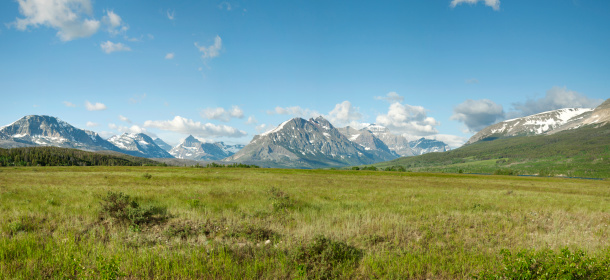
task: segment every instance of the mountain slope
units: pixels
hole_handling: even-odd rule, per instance
[[[232,155],[243,147],[243,145],[226,145],[222,142],[211,143],[207,143],[200,141],[191,135],[180,144],[170,150],[169,153],[175,157],[181,159],[185,159],[201,161],[220,160]]]
[[[471,144],[483,140],[487,141],[502,138],[518,136],[538,135],[546,133],[562,126],[573,120],[582,118],[592,111],[592,109],[584,108],[568,108],[545,112],[529,116],[503,121],[485,128],[470,138],[466,144]]]
[[[438,140],[421,138],[417,140],[409,142],[409,146],[415,155],[419,155],[436,152],[445,152],[451,150],[449,146],[443,142]]]
[[[398,165],[412,171],[416,171],[480,173],[502,173],[508,171],[513,174],[546,175],[560,175],[580,177],[610,178],[610,123],[601,126],[589,125],[575,129],[562,131],[551,135],[538,135],[523,137],[514,137],[499,139],[492,141],[481,141],[443,153],[432,153],[419,156],[402,158],[395,160],[376,164],[374,165],[381,168]]]
[[[389,149],[401,157],[405,157],[417,155],[417,153],[410,147],[412,146],[408,140],[404,137],[399,135],[392,134],[389,129],[383,126],[373,124],[366,127],[361,130],[366,130],[370,131],[377,137],[387,145]]]
[[[165,142],[161,139],[160,138],[156,138],[155,140],[154,138],[154,143],[156,144],[162,149],[168,152],[172,149],[172,146],[171,146]]]
[[[101,150],[108,150],[119,151],[119,149],[109,142],[103,139],[96,133],[91,131],[79,129],[57,118],[49,116],[30,115],[22,118],[9,125],[0,128],[0,136],[4,141],[1,142],[2,146],[9,148],[19,146],[53,146],[96,151]]]
[[[294,118],[283,123],[273,130],[254,137],[252,141],[236,154],[224,160],[226,161],[241,162],[267,167],[284,167],[311,168],[368,164],[396,157],[388,153],[366,148],[351,141],[324,118],[319,117],[315,119],[306,120],[301,118]]]
[[[173,156],[166,151],[159,147],[152,138],[145,134],[141,133],[135,134],[129,133],[125,133],[119,136],[115,135],[108,139],[108,141],[120,149],[123,153],[134,156],[149,158],[173,158]]]

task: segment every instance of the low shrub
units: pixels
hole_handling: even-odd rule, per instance
[[[122,223],[128,223],[132,225],[141,225],[149,223],[166,221],[169,217],[169,215],[165,207],[154,205],[147,205],[143,206],[126,194],[119,192],[109,192],[106,197],[103,198],[101,203],[102,207],[100,214],[117,220]]]
[[[311,242],[300,247],[293,253],[291,258],[295,266],[297,273],[308,278],[325,279],[334,279],[338,278],[345,267],[356,267],[363,256],[362,250],[342,242],[335,241],[320,235],[314,238]]]
[[[274,211],[286,211],[294,207],[294,201],[284,192],[277,188],[273,187],[271,187],[268,192],[270,196],[270,200],[272,201],[271,205],[272,205]]]
[[[610,251],[600,259],[588,256],[585,252],[581,250],[571,251],[566,248],[557,252],[550,250],[535,251],[525,250],[518,252],[514,254],[507,250],[502,250],[501,254],[503,258],[503,269],[499,271],[485,271],[474,277],[477,279],[521,279],[525,280],[532,279],[610,279]]]

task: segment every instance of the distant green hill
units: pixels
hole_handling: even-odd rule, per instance
[[[401,166],[411,171],[421,171],[462,173],[487,173],[521,175],[563,176],[576,177],[610,178],[610,124],[599,127],[589,126],[565,131],[551,135],[515,137],[490,141],[480,141],[448,152],[424,154],[420,156],[400,158],[395,160],[374,164],[378,168],[385,168],[395,166]]]
[[[119,153],[109,154],[90,152],[75,149],[54,147],[24,147],[26,148],[0,149],[0,166],[130,166],[153,165],[164,165],[164,164],[153,160],[125,155]]]

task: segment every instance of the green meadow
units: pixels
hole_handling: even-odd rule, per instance
[[[147,167],[0,167],[0,279],[555,279],[610,279],[610,181],[554,178],[431,173],[329,170]]]

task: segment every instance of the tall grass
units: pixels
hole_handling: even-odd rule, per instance
[[[446,279],[500,276],[507,262],[506,251],[516,256],[523,251],[554,256],[568,249],[602,264],[610,260],[610,183],[604,181],[525,177],[353,171],[201,168],[116,167],[40,167],[36,168],[2,168],[0,174],[0,279],[84,279],[88,278],[121,279],[220,279],[248,278],[280,279],[333,278]],[[145,215],[142,209],[162,209],[163,219],[152,219],[137,223],[107,215],[104,206],[109,194],[120,194],[137,202],[130,212]]]

